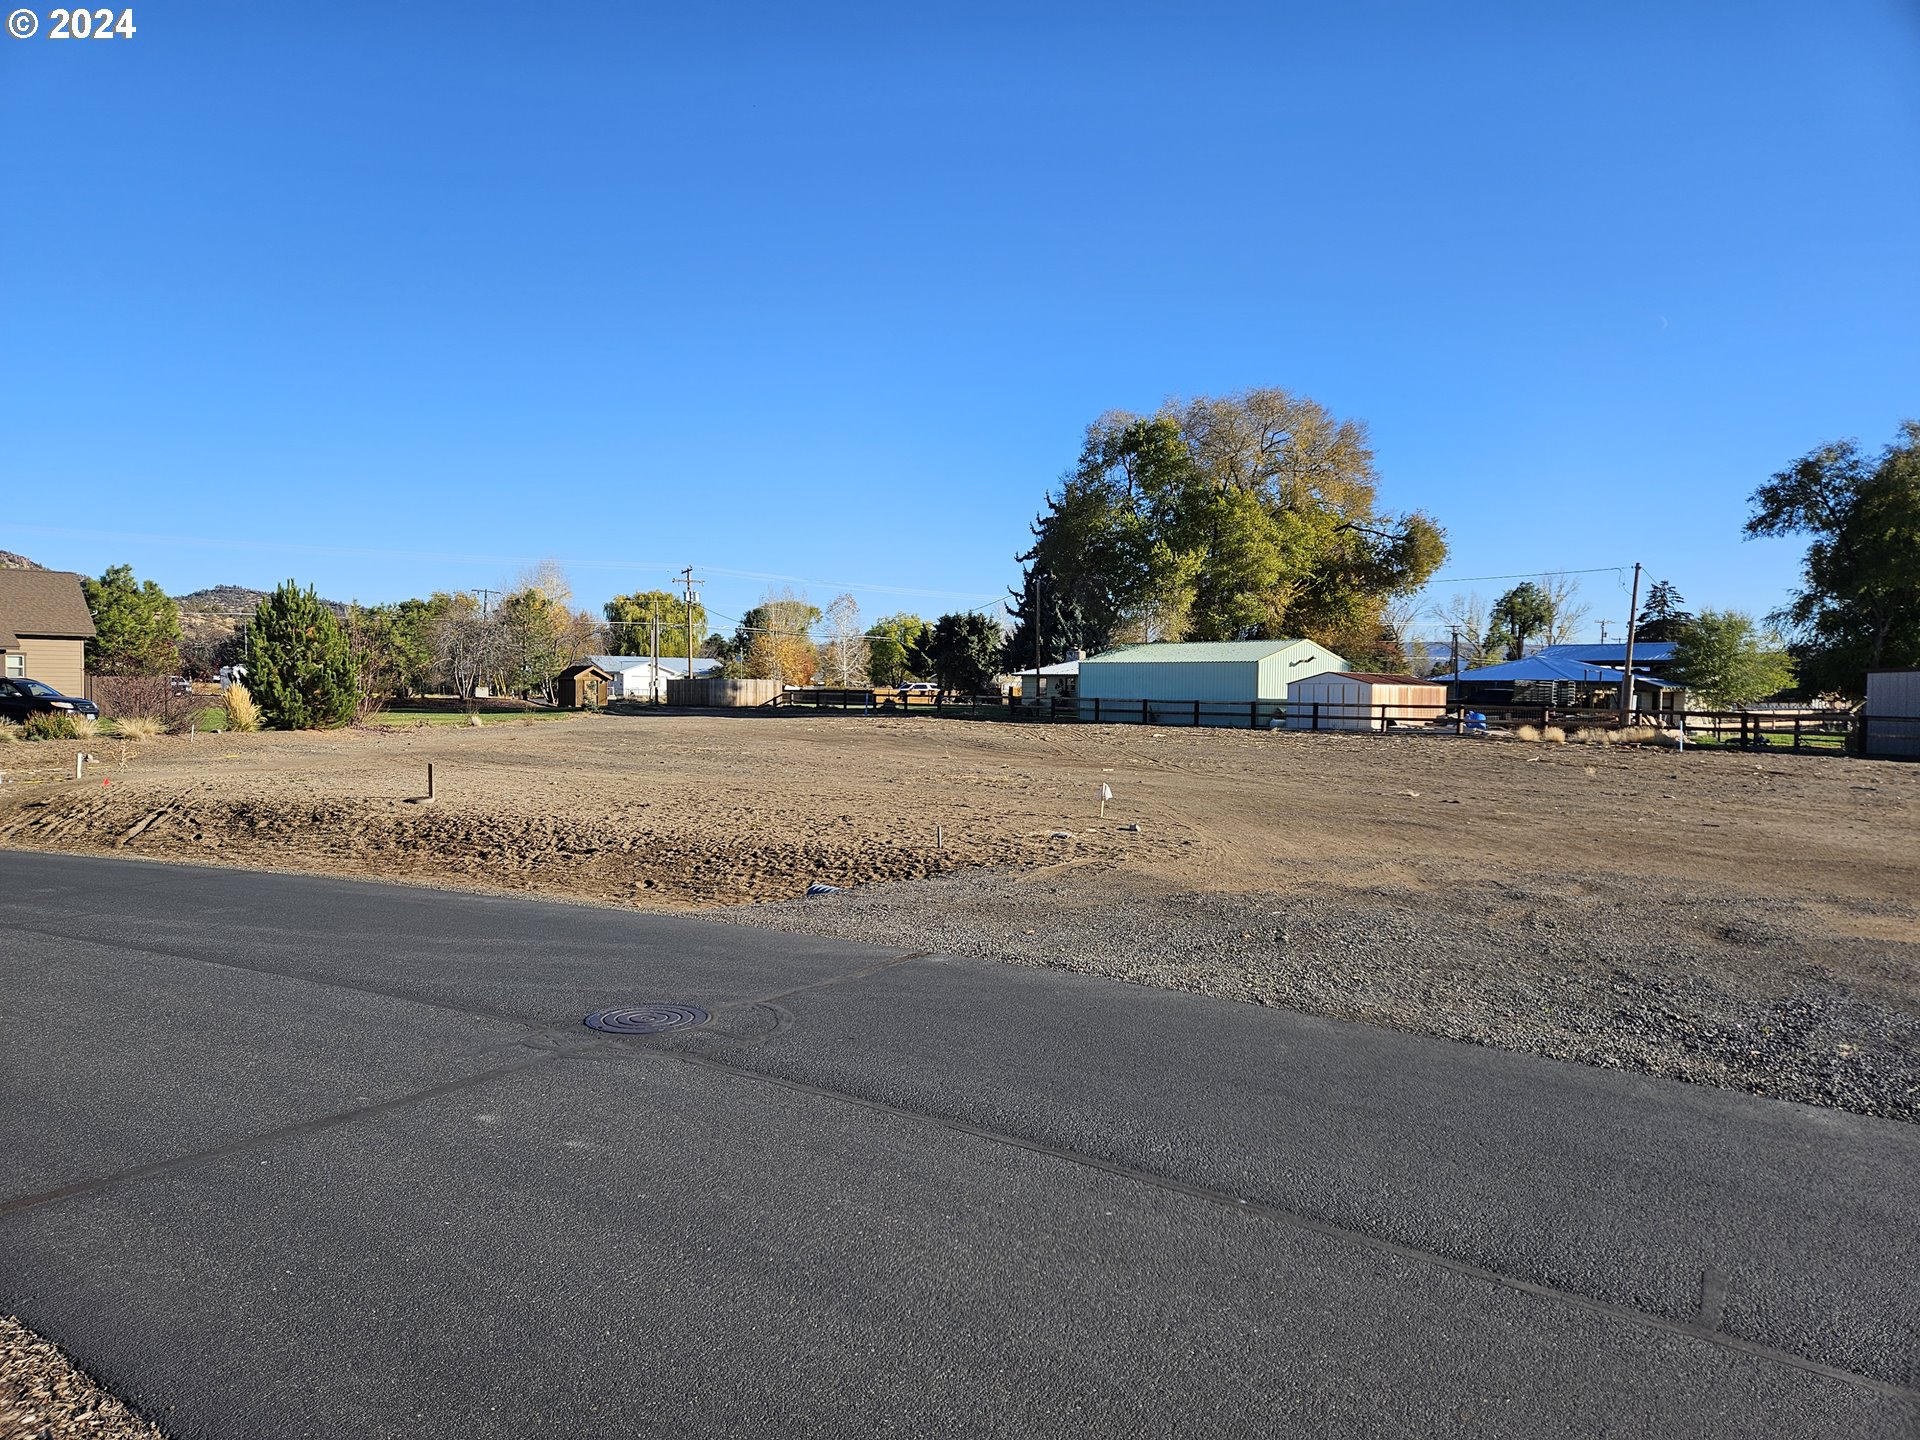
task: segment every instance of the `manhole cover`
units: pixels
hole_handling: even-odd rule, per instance
[[[585,1017],[584,1024],[599,1031],[620,1034],[652,1034],[702,1025],[710,1018],[708,1012],[696,1006],[660,1003],[640,1005],[599,1010]]]

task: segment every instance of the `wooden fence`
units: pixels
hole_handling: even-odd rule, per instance
[[[1347,733],[1463,733],[1557,726],[1569,733],[1619,728],[1618,711],[1561,710],[1539,705],[1465,706],[1337,704],[1328,702],[1156,700],[1056,697],[1036,702],[1008,696],[815,687],[783,690],[771,703],[776,708],[828,712],[897,713],[1018,722],[1200,726]],[[1833,708],[1637,712],[1634,728],[1664,734],[1675,744],[1920,758],[1920,717],[1870,716]]]

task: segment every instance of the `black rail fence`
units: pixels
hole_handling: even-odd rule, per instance
[[[1528,725],[1544,733],[1555,726],[1571,738],[1597,738],[1597,732],[1619,732],[1622,720],[1617,711],[1561,710],[1539,705],[1346,704],[1331,702],[1157,700],[1056,696],[1036,702],[1013,696],[848,688],[806,687],[786,690],[769,703],[774,709],[875,714],[913,714],[1010,722],[1123,724],[1385,734],[1506,732]],[[1671,744],[1749,749],[1769,748],[1920,759],[1920,717],[1872,716],[1835,708],[1802,709],[1636,711],[1630,730],[1638,736]]]

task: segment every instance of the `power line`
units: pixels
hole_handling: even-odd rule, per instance
[[[1570,569],[1553,567],[1509,574],[1465,577],[1448,576],[1430,578],[1424,585],[1458,584],[1517,579],[1537,579],[1544,576],[1561,575],[1578,575],[1611,572],[1622,577],[1631,565],[1624,564],[1577,569]]]

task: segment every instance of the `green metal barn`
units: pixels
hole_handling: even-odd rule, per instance
[[[1082,660],[1079,675],[1079,710],[1081,719],[1161,724],[1264,725],[1285,706],[1289,681],[1348,667],[1344,659],[1323,646],[1303,638],[1261,641],[1142,644],[1116,650]]]

